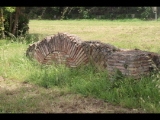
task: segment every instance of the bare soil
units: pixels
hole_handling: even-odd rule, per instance
[[[92,97],[85,97],[79,94],[76,94],[65,91],[58,88],[51,88],[47,89],[36,85],[23,82],[21,82],[14,80],[6,80],[2,77],[0,77],[0,112],[4,113],[8,113],[12,112],[17,113],[142,113],[146,112],[141,110],[135,109],[130,109],[124,108],[120,106],[115,106],[102,100],[96,99]]]

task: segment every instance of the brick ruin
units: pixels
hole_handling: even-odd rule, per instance
[[[109,44],[100,42],[101,41],[82,41],[81,39],[74,35],[66,33],[58,33],[58,34],[51,36],[49,36],[40,41],[34,43],[30,45],[29,46],[26,52],[26,56],[32,58],[36,59],[39,62],[43,64],[50,64],[53,62],[57,64],[64,64],[69,67],[75,67],[79,66],[83,64],[84,65],[91,62],[98,68],[107,70],[110,74],[114,73],[117,68],[123,75],[132,76],[135,78],[139,78],[142,75],[148,75],[151,71],[160,69],[160,55],[156,53],[146,51],[138,50],[134,49],[136,50],[121,49]]]

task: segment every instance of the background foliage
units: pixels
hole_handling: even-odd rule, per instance
[[[129,19],[136,18],[145,20],[149,20],[154,19],[154,14],[151,7],[79,7],[77,6],[73,7],[0,7],[1,10],[0,15],[1,16],[0,23],[0,35],[2,40],[6,37],[16,38],[17,36],[25,37],[29,30],[28,22],[29,24],[29,19],[37,19],[60,20],[65,19],[63,20],[70,19],[108,19],[112,20],[119,19]],[[157,7],[159,12],[160,7]]]
[[[132,18],[132,15],[130,14],[135,14],[136,19],[137,18],[144,19],[154,18],[154,14],[152,11],[151,7],[28,7],[27,6],[26,11],[31,19],[38,19],[36,18],[43,19],[92,19],[96,18],[101,19],[117,19],[122,18],[120,19],[128,18]],[[159,7],[158,8],[159,10]]]

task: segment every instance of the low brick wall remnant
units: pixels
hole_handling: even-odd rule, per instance
[[[100,69],[104,69],[108,71],[111,75],[112,74],[118,69],[124,75],[131,76],[135,78],[140,78],[142,74],[143,75],[147,75],[151,73],[150,72],[154,70],[158,70],[160,67],[160,55],[156,53],[146,51],[138,50],[133,50],[121,49],[107,43],[103,43],[99,41],[82,41],[81,39],[74,35],[66,33],[59,33],[56,35],[48,36],[42,40],[34,43],[30,45],[29,46],[26,52],[26,56],[32,58],[36,59],[39,62],[43,64],[50,64],[54,62],[58,64],[64,64],[69,67],[76,67],[83,64],[84,65],[90,62]]]

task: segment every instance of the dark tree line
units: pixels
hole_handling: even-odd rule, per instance
[[[28,14],[30,19],[92,19],[96,18],[103,19],[119,19],[130,18],[134,17],[132,15],[133,13],[136,18],[145,19],[154,18],[154,14],[151,7],[27,7],[26,10],[27,14]]]
[[[152,10],[152,7],[80,7],[77,6],[73,7],[0,7],[0,38],[5,38],[5,36],[12,36],[16,37],[20,35],[26,35],[29,29],[28,25],[29,21],[29,19],[52,19],[50,20],[59,19],[96,19],[117,19],[134,18],[132,17],[143,19],[154,19],[154,14]],[[160,7],[157,7],[159,12]]]

